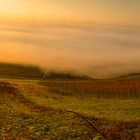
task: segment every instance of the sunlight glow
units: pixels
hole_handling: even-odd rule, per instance
[[[139,7],[140,1],[135,0],[133,1],[124,1],[120,0],[116,1],[112,0],[108,0],[108,3],[104,0],[86,0],[88,1],[82,0],[74,0],[70,1],[58,0],[52,0],[54,1],[49,0],[45,1],[46,0],[35,0],[37,1],[29,0],[8,0],[4,1],[0,0],[0,16],[1,22],[6,21],[16,22],[21,21],[31,22],[33,18],[34,19],[35,19],[39,22],[43,23],[55,21],[55,22],[68,23],[74,22],[85,23],[109,24],[122,25],[134,25],[139,26],[140,24],[140,17],[139,19],[140,12]]]

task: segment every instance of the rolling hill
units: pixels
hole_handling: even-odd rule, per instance
[[[0,78],[8,78],[23,79],[40,79],[42,77],[43,73],[38,67],[32,66],[27,65],[29,66],[27,66],[15,64],[10,64],[0,63]]]
[[[120,76],[119,78],[122,79],[140,79],[140,72],[137,72],[133,73],[129,73],[125,75]]]
[[[36,79],[40,80],[38,79],[47,80],[91,80],[91,78],[85,75],[79,75],[63,72],[45,72],[38,67],[29,65],[10,64],[0,63],[0,78],[5,78],[22,79]]]

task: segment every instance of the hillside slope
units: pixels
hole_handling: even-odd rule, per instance
[[[133,73],[129,73],[125,75],[120,76],[119,78],[122,79],[140,79],[140,72],[137,72]]]
[[[39,68],[35,66],[26,65],[10,64],[0,63],[0,78],[6,78],[23,79],[34,79],[51,80],[88,80],[92,79],[87,76],[83,75],[79,75],[63,72],[45,72]]]
[[[0,78],[9,78],[24,79],[40,79],[42,77],[43,73],[38,67],[31,66],[27,66],[14,64],[8,64],[0,63]]]

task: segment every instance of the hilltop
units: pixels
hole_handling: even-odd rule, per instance
[[[13,64],[0,63],[0,78],[8,78],[23,79],[40,79],[42,77],[43,73],[38,67],[33,66],[29,65],[25,65]]]
[[[40,80],[38,79],[45,80],[91,80],[91,78],[85,75],[79,75],[71,73],[65,72],[46,72],[39,68],[40,67],[30,65],[26,65],[12,64],[0,63],[0,78],[5,78],[22,79],[36,79]]]
[[[134,73],[130,73],[123,75],[118,78],[122,79],[140,79],[140,72],[136,72]]]

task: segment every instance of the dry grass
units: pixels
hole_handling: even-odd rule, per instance
[[[132,99],[136,98],[140,98],[140,80],[130,79],[128,80],[106,80],[88,81],[54,81],[40,84],[47,84],[49,88],[50,91],[55,91],[53,92],[60,93],[74,96],[85,97],[90,97],[105,98],[109,99],[109,98],[113,99],[112,98],[126,99],[128,98]]]
[[[74,91],[70,94],[66,92],[60,93],[54,88],[53,93],[48,90],[54,86],[59,85],[61,89],[63,82],[58,83],[58,82],[43,83],[20,81],[10,81],[8,82],[0,82],[0,139],[12,140],[27,139],[43,139],[54,140],[59,139],[80,140],[99,139],[99,138],[103,139],[103,136],[98,132],[103,132],[105,139],[111,139],[118,140],[116,139],[129,140],[133,139],[140,140],[140,114],[139,110],[140,104],[139,99],[133,99],[129,98],[124,100],[119,98],[116,99],[116,96],[111,99],[104,99],[103,96],[99,99],[94,96],[86,96],[87,94],[76,92],[74,95]],[[82,118],[70,112],[66,112],[65,110],[72,110],[83,116],[89,120],[99,131],[92,130],[89,124]],[[80,87],[87,83],[80,82],[76,84],[69,82],[63,83],[70,87],[74,85],[76,86],[80,84]]]

